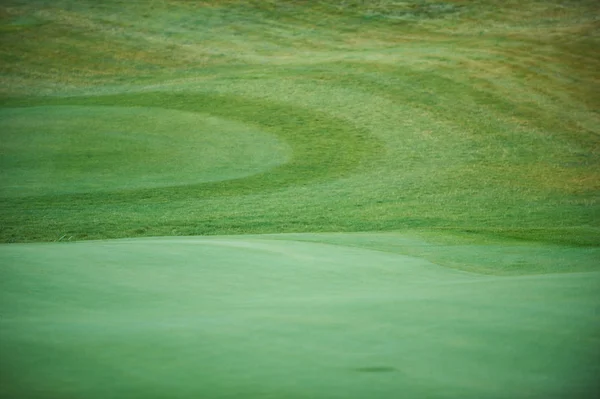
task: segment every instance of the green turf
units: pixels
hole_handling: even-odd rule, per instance
[[[0,277],[0,398],[142,397],[439,398],[564,398],[597,396],[600,377],[599,309],[600,237],[600,3],[596,0],[413,0],[409,1],[151,0],[5,0],[0,3],[0,243]]]
[[[269,397],[312,398],[418,397],[439,398],[590,398],[597,394],[600,350],[600,323],[598,319],[600,280],[599,272],[501,277],[467,273],[439,266],[423,258],[366,249],[373,237],[367,234],[307,235],[283,235],[192,238],[142,239],[56,244],[18,244],[0,247],[2,315],[0,322],[0,396],[10,398],[108,397],[119,398],[265,398]],[[408,250],[423,246],[435,247],[437,243],[408,235],[389,235]],[[548,256],[561,257],[566,264],[579,262],[576,250],[567,255],[564,248],[545,247]],[[331,241],[350,240],[354,246],[327,244]],[[480,262],[495,263],[496,254],[491,253]],[[310,244],[299,239],[320,241]]]
[[[598,246],[600,233],[598,80],[600,37],[594,18],[599,8],[597,1],[527,1],[498,4],[492,1],[331,2],[257,1],[159,2],[25,1],[6,1],[0,14],[1,131],[0,239],[4,242],[54,241],[65,235],[77,240],[150,236],[303,232],[430,230],[468,231],[569,245]],[[142,146],[129,139],[139,136],[155,142]],[[34,128],[36,114],[49,122]],[[82,125],[88,133],[72,140]],[[56,141],[54,150],[43,143],[45,139]],[[161,153],[159,140],[169,141]]]
[[[210,181],[228,180],[262,172],[285,162],[289,151],[285,145],[273,137],[247,125],[233,123],[219,118],[156,108],[137,108],[65,106],[61,107],[32,107],[0,110],[0,117],[6,130],[3,136],[2,193],[7,196],[53,195],[167,186],[193,184]]]

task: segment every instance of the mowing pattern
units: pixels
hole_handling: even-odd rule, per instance
[[[468,231],[579,245],[598,245],[600,213],[598,203],[600,162],[598,76],[600,63],[595,1],[561,2],[529,1],[499,6],[494,2],[358,2],[179,2],[53,2],[11,0],[1,7],[2,109],[0,237],[4,242],[53,241],[65,235],[77,239],[210,234],[421,229]],[[143,145],[130,140],[133,134],[146,141]]]
[[[0,237],[0,249],[0,398],[530,398],[599,397],[600,219],[600,3],[596,0],[413,0],[409,1],[175,0],[3,0],[0,9]],[[139,238],[140,236],[214,235],[210,237]]]
[[[165,200],[180,198],[210,197],[261,191],[268,188],[288,185],[321,177],[334,177],[356,167],[356,163],[374,151],[377,143],[341,121],[325,121],[315,126],[310,125],[312,115],[307,116],[301,111],[263,103],[249,103],[229,97],[194,94],[173,94],[160,93],[155,97],[147,94],[65,99],[55,100],[53,104],[63,105],[82,104],[108,118],[112,116],[111,104],[126,104],[130,107],[123,111],[130,120],[112,120],[114,128],[140,129],[140,124],[159,132],[153,135],[164,142],[154,144],[156,155],[141,147],[136,154],[120,143],[111,144],[117,151],[112,158],[122,174],[119,179],[130,182],[127,187],[113,187],[115,176],[107,177],[109,195],[91,198],[98,203],[125,196],[125,201],[145,196]],[[245,121],[233,126],[220,122],[214,122],[202,131],[197,131],[201,115],[185,124],[185,118],[177,118],[179,113],[161,114],[165,108],[186,111],[189,119],[194,113],[210,112],[212,116],[239,118],[235,111],[241,108],[249,112]],[[159,177],[163,184],[172,186],[161,191],[143,190],[152,185],[138,179],[151,180],[143,175],[145,168],[152,175],[152,167],[159,169],[172,168],[170,175]],[[256,174],[252,164],[285,164],[261,176],[241,179],[234,175],[227,178],[220,169],[234,169],[239,174]],[[107,156],[97,144],[93,133],[86,135],[87,129],[74,132],[90,150],[101,152],[95,156],[111,163],[111,153]],[[286,141],[269,143],[249,131],[255,125],[275,135]],[[115,131],[101,125],[99,139],[111,142]],[[64,118],[71,121],[80,107],[57,107],[65,113]],[[139,176],[131,176],[129,162],[139,162],[138,170]],[[23,144],[13,151],[15,159],[28,148]],[[67,156],[74,145],[69,142],[60,148]],[[144,107],[145,113],[155,113],[152,117],[136,112],[134,107]],[[74,169],[84,166],[80,160],[69,161]],[[277,115],[279,123],[268,126],[273,114]],[[188,137],[188,142],[177,142],[177,137],[184,134]],[[133,131],[128,136],[143,139],[143,135]],[[216,184],[194,184],[203,180],[220,182]],[[58,200],[71,201],[78,197],[68,196]],[[197,179],[186,185],[180,179]],[[285,159],[278,151],[292,154]],[[16,108],[22,113],[32,108]],[[104,164],[97,168],[104,170],[109,167]],[[141,190],[122,192],[124,188]],[[14,138],[23,139],[18,131]],[[177,149],[188,154],[176,154]],[[65,178],[60,173],[56,179]],[[40,169],[49,169],[45,164]]]
[[[213,117],[189,113],[169,111],[159,108],[54,106],[48,107],[6,108],[0,111],[6,130],[4,137],[4,170],[2,188],[4,196],[41,196],[141,188],[195,184],[200,182],[228,180],[262,172],[285,162],[289,151],[285,145],[271,136],[245,125]]]

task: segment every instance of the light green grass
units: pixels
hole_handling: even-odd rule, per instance
[[[370,397],[489,398],[493,397],[538,398],[593,397],[596,392],[600,343],[598,318],[600,279],[598,272],[501,277],[472,274],[441,267],[423,258],[366,249],[371,243],[372,235],[312,235],[287,235],[123,240],[66,244],[18,244],[0,247],[2,315],[0,322],[0,395],[9,398],[102,397],[125,398],[238,398],[359,398]],[[414,236],[387,236],[408,250],[438,244]],[[546,247],[547,255],[556,257],[566,264],[581,262],[577,253]],[[353,243],[354,247],[326,243],[345,240]],[[494,263],[497,255],[491,252],[485,261]],[[298,238],[320,241],[313,243],[299,242]]]

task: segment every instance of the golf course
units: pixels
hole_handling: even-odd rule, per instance
[[[0,399],[190,398],[213,399],[372,399],[600,398],[600,3],[596,0],[312,0],[5,0],[0,3]]]

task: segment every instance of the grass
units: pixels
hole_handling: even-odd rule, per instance
[[[0,258],[4,264],[0,295],[5,306],[0,326],[1,397],[132,397],[363,398],[367,396],[392,397],[478,398],[499,396],[537,398],[595,397],[598,371],[598,319],[590,316],[598,307],[599,272],[503,277],[465,273],[446,268],[417,257],[328,243],[332,237],[306,233],[303,237],[283,235],[121,240],[67,244],[21,244],[3,247]],[[405,235],[388,235],[388,240],[408,247],[428,244]],[[355,245],[370,240],[370,235],[337,234],[334,239],[352,241]],[[577,256],[550,250],[547,255],[577,262]]]
[[[597,245],[599,176],[597,94],[597,33],[590,15],[594,2],[510,5],[491,16],[486,2],[464,4],[421,2],[408,3],[318,2],[310,6],[289,2],[258,2],[168,3],[129,4],[125,12],[115,13],[121,3],[16,2],[3,12],[6,27],[27,18],[45,22],[3,32],[4,105],[2,161],[3,189],[1,238],[4,242],[52,241],[65,234],[81,239],[179,235],[321,231],[373,231],[429,228],[477,231],[573,245]],[[210,160],[186,161],[192,153],[175,155],[183,165],[135,150],[122,165],[115,160],[103,180],[95,175],[90,184],[103,189],[79,189],[76,175],[91,165],[74,158],[50,177],[48,163],[24,167],[10,160],[21,155],[24,145],[41,137],[34,126],[13,130],[10,114],[62,106],[110,106],[119,114],[135,106],[197,113],[273,135],[273,146],[293,148],[291,161],[265,171],[258,167],[270,151],[277,151],[273,166],[285,158],[285,150],[266,147],[248,167],[251,176],[222,173]],[[113,121],[130,136],[149,129],[152,136],[180,134],[183,124],[156,124],[132,113],[129,121]],[[96,135],[86,135],[89,157],[102,160],[107,150],[93,142],[116,128],[100,123]],[[215,157],[238,162],[242,155],[226,152]],[[62,130],[61,120],[48,120],[49,131]],[[475,15],[487,24],[485,30],[473,27]],[[244,140],[229,127],[214,128]],[[30,181],[31,187],[21,190],[14,182]],[[140,177],[142,162],[151,171],[147,177]],[[224,175],[234,179],[216,184]],[[60,111],[66,119],[72,107]],[[72,117],[85,123],[85,115]]]
[[[253,1],[82,1],[6,0],[0,6],[0,242],[0,277],[0,337],[1,397],[396,397],[400,391],[408,397],[593,397],[598,391],[598,274],[600,262],[600,33],[596,0],[457,1]]]
[[[247,125],[236,124],[213,117],[204,117],[194,113],[177,112],[154,108],[92,107],[75,106],[71,107],[33,107],[13,109],[1,115],[7,130],[6,139],[7,154],[3,169],[8,172],[2,185],[5,195],[14,197],[81,193],[177,185],[219,180],[227,180],[262,172],[286,161],[288,151],[284,144],[257,130],[252,131]],[[235,164],[230,159],[240,159]]]

